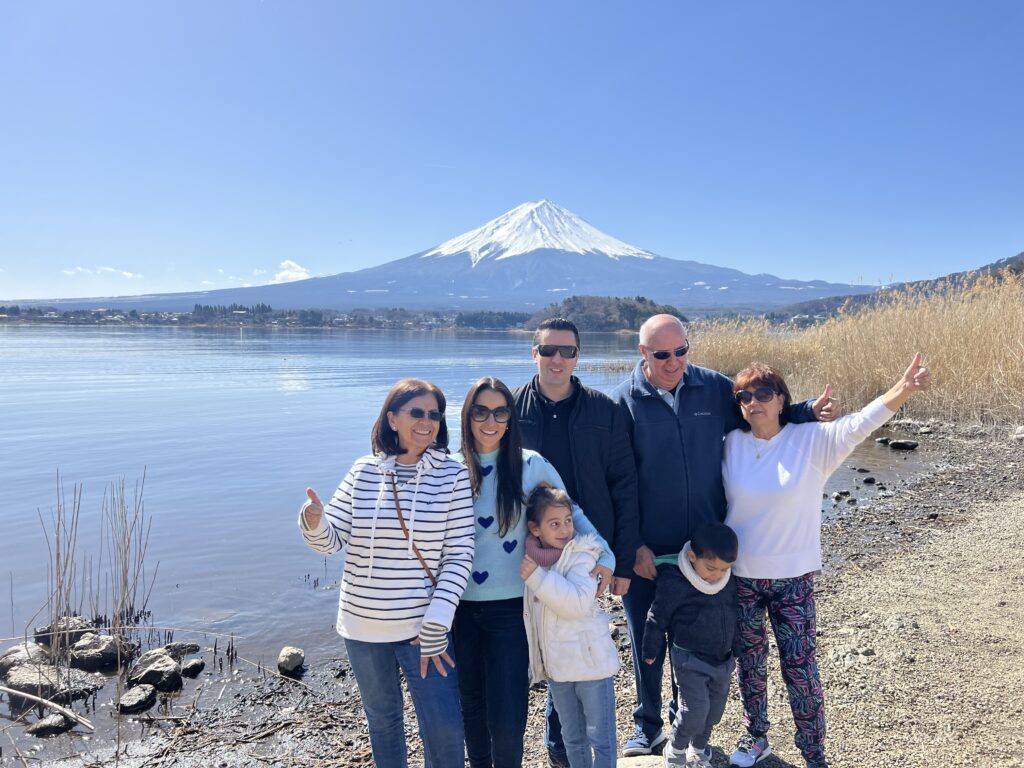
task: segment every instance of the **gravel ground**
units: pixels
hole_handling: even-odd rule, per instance
[[[922,452],[934,470],[873,497],[867,507],[841,507],[823,529],[827,565],[818,582],[819,652],[829,729],[828,750],[833,768],[955,765],[1024,766],[1024,753],[1015,741],[1024,718],[1024,651],[1018,637],[1024,624],[1024,482],[1024,442],[1015,442],[1005,435],[932,423],[930,434],[915,436],[922,425],[904,422],[896,427],[922,442]],[[357,698],[343,660],[315,667],[301,685],[258,674],[237,674],[231,681],[207,680],[201,688],[167,704],[166,714],[179,719],[123,726],[118,764],[124,766],[367,766],[371,763]],[[108,739],[63,738],[17,756],[9,745],[3,751],[3,765],[115,765],[115,751]],[[793,726],[777,664],[770,668],[771,741],[776,754],[759,764],[764,768],[804,765],[792,742]],[[621,610],[609,602],[624,665],[617,679],[619,740],[631,731],[632,675]],[[716,768],[727,765],[726,753],[742,732],[740,704],[734,686],[724,719],[713,736]],[[525,766],[544,766],[541,742],[543,692],[533,692]],[[413,765],[422,765],[411,709],[406,720]],[[622,766],[661,765],[660,757],[621,759]]]

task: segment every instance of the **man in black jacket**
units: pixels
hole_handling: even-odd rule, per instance
[[[513,394],[519,419],[523,446],[541,453],[558,471],[569,494],[612,548],[616,561],[612,584],[603,586],[616,595],[623,595],[629,588],[637,549],[640,545],[636,473],[632,448],[622,410],[606,395],[584,385],[573,375],[580,349],[578,328],[569,320],[558,318],[543,321],[535,331],[532,355],[538,372],[531,382],[516,389]],[[567,765],[557,715],[550,704],[546,738],[549,752],[549,766]]]

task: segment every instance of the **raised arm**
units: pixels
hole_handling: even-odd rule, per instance
[[[927,389],[930,385],[930,371],[923,363],[922,353],[916,352],[912,362],[903,375],[886,393],[882,395],[882,400],[889,409],[895,412],[916,392]]]

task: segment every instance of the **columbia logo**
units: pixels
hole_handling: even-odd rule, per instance
[[[697,411],[699,412],[694,412],[693,416],[711,416],[712,414],[711,412],[705,411]]]

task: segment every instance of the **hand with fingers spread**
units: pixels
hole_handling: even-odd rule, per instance
[[[833,395],[831,384],[827,384],[823,393],[812,405],[812,410],[816,418],[820,422],[831,422],[838,418],[841,414],[841,407],[839,402]]]
[[[428,656],[421,653],[420,664],[420,670],[421,678],[426,679],[431,662],[441,677],[447,677],[448,673],[445,664],[454,669],[456,664],[449,654],[446,649],[439,653]],[[420,646],[421,642],[419,636],[410,642],[410,644]]]
[[[302,508],[302,512],[305,523],[309,529],[313,529],[317,528],[321,520],[324,510],[323,505],[314,489],[308,487],[306,491],[308,497]]]

